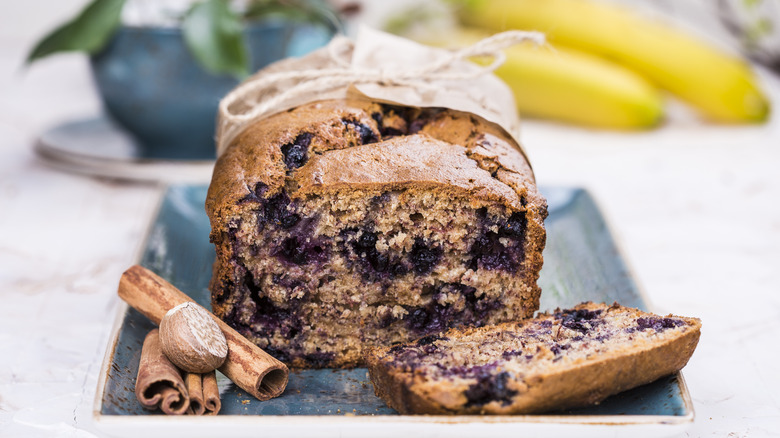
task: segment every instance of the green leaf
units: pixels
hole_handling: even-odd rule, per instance
[[[208,71],[216,74],[225,73],[234,75],[240,78],[249,75],[249,58],[242,31],[242,24],[238,15],[231,11],[226,1],[221,0],[205,0],[194,5],[185,16],[182,23],[182,28],[185,41],[191,52],[199,63]]]
[[[27,57],[28,64],[36,60],[58,52],[77,51],[83,51],[89,53],[95,53],[104,47],[120,24],[121,10],[126,0],[94,0],[75,18],[56,29],[41,40],[37,44]]]

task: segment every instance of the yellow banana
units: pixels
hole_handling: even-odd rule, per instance
[[[550,41],[597,54],[620,63],[642,74],[659,86],[670,91],[699,110],[705,117],[722,122],[754,122],[766,120],[769,112],[769,103],[748,66],[737,58],[725,54],[677,29],[639,16],[630,11],[608,3],[580,0],[467,0],[461,5],[460,16],[464,23],[496,31],[508,29],[538,30],[546,33]]]
[[[602,128],[623,129],[647,128],[656,125],[663,116],[662,101],[658,93],[647,81],[628,70],[589,55],[559,48],[518,46],[506,49],[507,61],[494,72],[508,84],[514,93],[520,115],[529,115],[560,120]]]
[[[614,129],[641,129],[655,126],[661,120],[663,113],[662,100],[657,90],[640,76],[629,70],[595,56],[568,49],[545,46],[519,45],[505,50],[506,62],[494,72],[512,89],[521,116],[541,117],[594,127]],[[487,35],[479,31],[465,29],[460,31],[447,34],[447,41],[425,41],[430,44],[452,48],[464,46]]]

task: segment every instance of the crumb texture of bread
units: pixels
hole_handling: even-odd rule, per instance
[[[530,414],[590,405],[601,401],[611,395],[645,384],[680,370],[686,365],[698,342],[701,324],[698,319],[669,315],[664,317],[617,305],[596,304],[588,302],[566,310],[559,309],[524,321],[477,328],[454,328],[442,334],[423,337],[415,341],[388,347],[376,347],[367,351],[367,363],[376,394],[400,414]]]
[[[370,101],[319,101],[262,120],[242,133],[218,160],[205,202],[217,255],[210,287],[214,313],[260,347],[293,367],[346,367],[362,365],[365,348],[406,341],[459,326],[479,326],[528,318],[538,309],[540,292],[537,284],[545,241],[546,202],[537,190],[531,169],[517,145],[499,128],[472,115],[444,109],[412,109]]]

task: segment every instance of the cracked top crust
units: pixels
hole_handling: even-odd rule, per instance
[[[348,188],[435,190],[445,192],[466,192],[475,204],[498,201],[514,211],[531,210],[541,223],[546,215],[546,202],[536,189],[532,171],[520,149],[500,127],[467,113],[444,109],[419,109],[391,106],[363,100],[332,100],[308,104],[257,122],[238,136],[217,161],[206,201],[206,210],[211,220],[212,232],[225,227],[225,222],[238,208],[239,201],[249,195],[260,182],[267,186],[266,198],[286,187],[291,197],[303,197],[326,191]],[[304,160],[290,169],[290,146],[305,143]]]
[[[522,209],[519,197],[510,187],[494,178],[489,172],[478,167],[476,162],[468,157],[466,148],[437,140],[426,135],[415,134],[410,136],[392,138],[386,141],[345,149],[328,151],[313,157],[295,174],[299,185],[297,192],[301,196],[324,190],[352,187],[358,189],[392,189],[411,186],[426,187],[436,190],[464,190],[474,197],[505,202],[515,209]]]

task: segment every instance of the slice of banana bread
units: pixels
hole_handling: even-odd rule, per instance
[[[361,365],[364,347],[401,342],[464,324],[479,326],[530,317],[538,307],[539,291],[537,284],[545,238],[546,202],[537,191],[530,168],[518,146],[498,128],[469,114],[439,109],[419,110],[364,101],[322,101],[270,117],[248,128],[218,160],[205,204],[212,224],[211,238],[218,251],[211,284],[213,312],[266,351],[295,367],[338,367]]]
[[[699,319],[671,316],[663,317],[618,305],[584,303],[572,309],[560,310],[521,322],[478,328],[452,329],[441,335],[429,335],[411,343],[373,349],[366,354],[369,371],[376,394],[401,414],[507,414],[535,413],[594,404],[613,394],[648,383],[679,370],[688,362],[698,342],[701,325]]]

